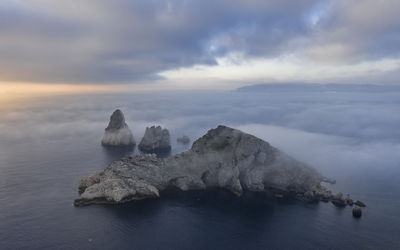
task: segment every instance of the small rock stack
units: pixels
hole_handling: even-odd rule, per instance
[[[110,118],[109,124],[105,130],[104,135],[102,139],[102,145],[109,146],[125,146],[134,145],[135,143],[132,133],[125,121],[125,117],[121,110],[117,109],[113,113]]]
[[[139,145],[139,149],[143,152],[147,153],[164,152],[168,152],[171,150],[170,135],[169,131],[166,129],[162,129],[162,127],[160,126],[152,126],[151,128],[147,127],[144,136],[141,141]]]

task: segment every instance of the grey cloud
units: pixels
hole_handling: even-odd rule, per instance
[[[85,83],[130,83],[140,79],[160,79],[159,72],[198,64],[215,65],[217,57],[237,52],[245,58],[262,57],[275,57],[283,54],[298,53],[306,59],[327,62],[335,62],[340,64],[399,57],[399,17],[400,3],[396,0],[375,1],[371,0],[353,1],[303,0],[299,1],[279,0],[264,1],[258,0],[244,1],[238,0],[230,1],[226,0],[186,1],[181,0],[165,1],[156,0],[146,1],[121,0],[113,1],[97,0],[85,0],[77,2],[64,2],[44,0],[24,1],[19,2],[6,0],[0,4],[0,81],[11,81]],[[378,80],[385,80],[385,76],[380,76]]]
[[[239,51],[251,56],[273,56],[282,52],[287,41],[294,37],[308,32],[306,18],[308,12],[319,0],[285,1],[241,1],[237,0],[233,1],[220,0],[214,1],[131,1],[125,0],[111,1],[81,1],[77,4],[42,0],[24,2],[5,1],[0,6],[0,73],[3,81],[79,82],[92,83],[128,82],[144,78],[158,78],[157,73],[163,70],[189,66],[196,64],[216,64],[216,57],[234,51]]]
[[[309,46],[308,55],[316,60],[323,61],[352,63],[367,60],[378,60],[382,58],[399,58],[400,54],[399,46],[400,42],[400,18],[398,13],[400,12],[400,2],[396,0],[385,0],[381,1],[367,0],[358,1],[354,0],[340,0],[336,1],[330,1],[330,5],[327,5],[326,12],[322,14],[314,29],[313,35],[309,38]]]

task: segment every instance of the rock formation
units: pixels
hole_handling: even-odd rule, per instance
[[[103,145],[110,146],[123,146],[134,145],[135,143],[132,133],[125,121],[124,115],[121,110],[117,109],[113,113],[110,118],[109,124],[105,130],[105,132],[101,142],[102,142]]]
[[[190,138],[188,136],[184,135],[182,137],[178,138],[177,137],[177,142],[183,143],[184,144],[188,144],[190,142]]]
[[[333,195],[320,184],[325,178],[312,168],[307,165],[292,158],[259,138],[225,126],[218,126],[217,128],[209,130],[207,134],[195,141],[190,150],[164,159],[158,159],[155,154],[135,155],[126,157],[109,165],[106,169],[83,178],[80,182],[79,187],[80,197],[73,203],[78,206],[83,205],[105,203],[118,203],[149,198],[155,198],[160,196],[160,192],[169,187],[175,187],[184,191],[189,190],[203,190],[209,188],[221,188],[226,189],[239,196],[245,191],[264,192],[280,198],[293,198],[311,202],[332,200]]]
[[[161,126],[152,126],[151,128],[147,127],[144,136],[141,141],[139,145],[139,149],[143,152],[149,153],[160,152],[167,152],[171,150],[170,137],[169,131],[166,129],[162,129]]]

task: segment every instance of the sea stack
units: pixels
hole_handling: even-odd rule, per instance
[[[315,169],[287,155],[267,142],[249,134],[244,133],[238,130],[224,126],[218,126],[217,128],[209,130],[207,134],[195,141],[190,150],[164,159],[157,158],[154,154],[133,155],[125,157],[109,165],[106,169],[83,178],[78,186],[80,197],[73,202],[77,206],[93,204],[110,204],[159,197],[162,191],[170,187],[175,187],[183,191],[190,190],[202,190],[212,188],[220,188],[228,190],[236,195],[241,196],[244,191],[257,192],[262,192],[280,197],[284,197],[310,201],[328,201],[333,199],[332,193],[320,184],[326,178],[318,173]],[[144,141],[155,136],[149,133],[157,133],[160,142],[161,127],[147,129]]]
[[[136,144],[132,134],[132,133],[125,121],[125,117],[121,110],[117,109],[113,113],[110,118],[109,124],[105,130],[101,143],[106,146],[128,146]]]
[[[353,217],[358,218],[360,218],[362,216],[362,212],[361,208],[356,206],[356,208],[355,206],[352,210],[352,213]]]
[[[186,135],[181,136],[183,137],[177,138],[177,142],[184,144],[188,144],[190,142],[190,138]]]
[[[141,141],[139,145],[139,149],[143,152],[150,153],[164,152],[168,152],[171,150],[170,135],[169,131],[166,129],[162,129],[162,127],[160,126],[154,126],[150,127],[146,127],[146,130],[144,136]]]

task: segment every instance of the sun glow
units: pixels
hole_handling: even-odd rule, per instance
[[[112,91],[114,87],[107,85],[83,85],[61,84],[55,84],[33,83],[10,83],[0,82],[0,94],[3,95],[14,94],[23,95],[46,94],[63,94],[76,93],[99,92],[105,92]]]

